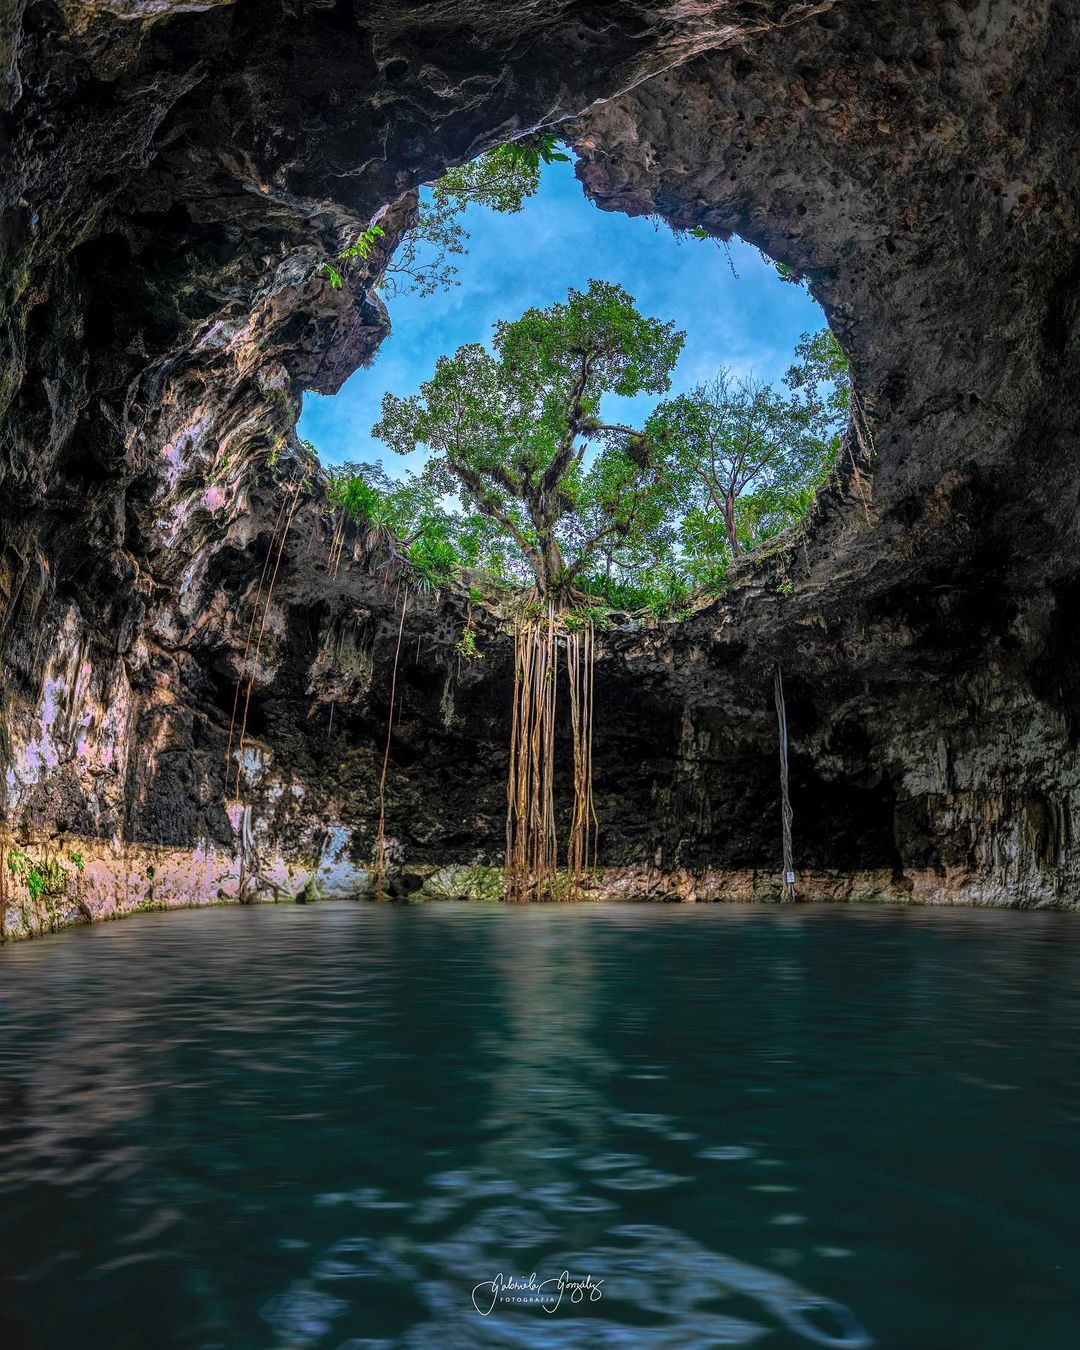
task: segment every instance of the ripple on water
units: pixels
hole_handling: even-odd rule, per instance
[[[612,1118],[614,1124],[629,1128],[661,1133],[669,1130],[675,1125],[675,1121],[668,1115],[655,1113],[637,1112],[622,1112],[615,1114]]]
[[[419,912],[330,907],[193,914],[98,928],[0,954],[0,1244],[14,1275],[2,1292],[43,1350],[115,1350],[108,1328],[122,1325],[132,1344],[156,1346],[162,1325],[195,1350],[693,1350],[754,1343],[853,1350],[873,1344],[862,1323],[880,1327],[888,1345],[917,1346],[929,1305],[979,1319],[980,1350],[1071,1344],[1060,1332],[1076,1291],[1053,1273],[1076,1194],[1066,1163],[1080,1105],[1068,1070],[1080,1026],[1080,943],[1034,941],[1031,914],[979,949],[916,914],[889,921],[886,943],[879,918],[806,915],[781,932],[766,915],[731,926],[722,913],[606,917],[603,909],[518,913]],[[478,1316],[469,1292],[499,1271],[544,1279],[564,1269],[603,1280],[603,1299],[591,1307]],[[1021,1129],[1042,1140],[988,1198],[984,1158]],[[1012,1277],[982,1309],[976,1266],[995,1269],[1005,1249]],[[926,1245],[914,1253],[898,1245],[915,1193],[924,1212]],[[778,947],[798,945],[806,980],[770,980]],[[956,1317],[939,1331],[941,1344],[964,1344],[977,1333]],[[910,1298],[898,1303],[889,1277],[901,1268],[912,1275]],[[575,940],[536,946],[557,927]],[[976,1129],[987,1150],[960,1147]],[[874,1244],[846,1245],[871,1230]]]
[[[533,1188],[529,1194],[543,1207],[565,1213],[598,1213],[618,1209],[616,1204],[601,1197],[584,1193],[572,1182],[556,1182]]]
[[[688,1182],[693,1178],[652,1168],[641,1167],[599,1177],[596,1184],[612,1189],[626,1191],[657,1190]]]
[[[340,1240],[332,1246],[326,1256],[315,1264],[312,1270],[313,1279],[320,1280],[365,1279],[369,1280],[410,1281],[419,1278],[420,1272],[380,1243],[366,1237],[354,1237]]]
[[[591,1172],[598,1172],[617,1171],[646,1163],[647,1159],[642,1155],[638,1154],[611,1152],[604,1153],[581,1159],[577,1164],[580,1169]]]
[[[273,1298],[262,1307],[261,1316],[288,1345],[301,1347],[313,1345],[328,1334],[334,1321],[349,1312],[349,1304],[344,1300],[302,1285],[297,1285],[284,1293]]]

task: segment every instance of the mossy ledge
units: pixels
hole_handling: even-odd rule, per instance
[[[328,900],[376,903],[369,870],[332,857],[291,861],[277,856],[256,874],[240,872],[235,855],[213,845],[194,850],[153,848],[103,849],[94,839],[65,839],[64,848],[79,848],[84,867],[68,869],[62,888],[35,896],[8,875],[0,894],[0,942],[39,937],[72,927],[149,913],[207,907],[261,904],[315,904]],[[772,869],[661,869],[643,864],[605,868],[579,898],[581,902],[781,904],[781,879]],[[1013,902],[1007,893],[989,894],[979,878],[959,873],[945,877],[925,872],[900,876],[886,871],[798,872],[796,889],[799,902],[1008,906]],[[413,904],[452,902],[499,905],[505,901],[503,868],[485,864],[427,864],[395,866],[387,876],[383,902]],[[32,857],[47,857],[55,845],[42,841],[25,845]]]

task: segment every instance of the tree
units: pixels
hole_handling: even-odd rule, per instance
[[[632,554],[665,527],[670,506],[668,478],[655,466],[648,438],[632,427],[602,421],[603,396],[665,392],[685,337],[672,324],[641,316],[626,291],[611,283],[592,281],[586,292],[571,290],[567,300],[497,325],[492,351],[473,343],[438,361],[432,378],[408,399],[387,393],[375,434],[401,455],[425,446],[430,456],[422,476],[435,493],[459,495],[468,515],[495,525],[529,571],[537,603],[523,607],[514,631],[515,675],[509,758],[506,868],[508,896],[515,899],[554,895],[557,876],[554,793],[556,687],[560,648],[564,649],[573,757],[573,793],[567,851],[569,893],[575,893],[596,854],[597,820],[592,793],[592,739],[594,636],[591,620],[571,614],[582,575],[600,559]]]
[[[784,377],[787,392],[723,371],[713,380],[658,406],[647,425],[646,434],[674,487],[681,516],[680,537],[691,575],[701,583],[726,567],[726,560],[752,548],[803,518],[828,469],[835,460],[849,412],[850,388],[846,359],[829,329],[803,335],[795,351],[799,359]]]
[[[816,432],[824,438],[839,437],[846,428],[850,416],[851,398],[850,368],[842,349],[830,329],[826,327],[813,334],[803,333],[795,350],[797,361],[785,374],[784,383],[804,403]]]
[[[737,502],[748,488],[776,485],[805,471],[805,446],[800,433],[805,419],[795,402],[783,398],[770,387],[747,378],[738,382],[726,371],[721,371],[714,379],[657,407],[645,431],[651,443],[665,446],[668,470],[688,517],[695,512],[710,519],[721,517],[726,543],[734,557],[742,551],[737,521]]]
[[[499,525],[528,565],[538,594],[565,607],[581,574],[616,546],[629,550],[663,522],[666,481],[653,460],[648,438],[632,427],[602,422],[601,403],[604,394],[663,393],[685,337],[672,324],[640,316],[626,290],[610,283],[593,281],[586,292],[572,290],[566,301],[496,326],[493,353],[473,343],[438,361],[433,376],[410,398],[386,394],[374,434],[403,456],[425,446],[430,456],[425,473],[446,492],[458,492],[466,506]],[[597,446],[592,463],[584,463],[589,445]]]

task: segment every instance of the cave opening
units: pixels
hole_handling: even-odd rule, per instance
[[[599,211],[584,192],[572,145],[537,132],[447,171],[397,208],[386,208],[319,269],[331,292],[364,288],[367,300],[390,312],[372,368],[358,371],[336,395],[309,395],[297,431],[325,468],[334,523],[326,567],[337,574],[349,529],[359,530],[394,562],[403,588],[390,671],[374,869],[379,892],[386,867],[386,794],[417,759],[400,724],[418,680],[398,667],[410,590],[458,593],[466,607],[452,655],[458,668],[485,659],[498,635],[513,637],[505,857],[508,891],[515,899],[580,893],[585,874],[597,875],[598,837],[621,791],[605,765],[594,779],[594,717],[610,717],[611,689],[595,687],[604,632],[683,622],[724,596],[731,564],[774,549],[779,535],[794,539],[838,457],[849,415],[850,383],[846,360],[802,277],[730,232],[673,226],[661,216]],[[759,744],[736,768],[745,789],[728,803],[753,800],[771,755]],[[687,858],[696,846],[672,836],[659,853]],[[563,839],[569,890],[556,883]]]
[[[574,564],[575,592],[608,610],[675,619],[724,591],[729,563],[799,527],[837,456],[849,413],[850,379],[845,358],[804,278],[730,232],[673,226],[657,213],[644,218],[598,209],[585,190],[573,145],[536,134],[495,148],[414,193],[403,224],[387,209],[321,269],[331,288],[363,287],[389,311],[387,329],[369,365],[354,372],[335,394],[308,392],[297,429],[329,474],[332,502],[357,524],[378,526],[399,537],[395,554],[423,585],[438,585],[464,573],[505,588],[546,584],[527,547],[552,533],[559,564]],[[545,419],[545,399],[573,400],[573,384],[553,382],[550,367],[527,376],[532,388],[500,391],[515,404],[516,425],[475,416],[454,425],[431,415],[440,400],[477,395],[490,401],[497,371],[474,360],[497,349],[505,367],[522,356],[504,353],[502,331],[519,319],[602,324],[595,305],[557,319],[556,311],[600,286],[625,306],[605,341],[625,346],[621,368],[591,382],[573,425],[552,429],[576,439],[575,454],[559,476],[560,504],[543,520],[520,489],[521,476],[550,467],[550,445],[522,445],[523,426]],[[626,324],[637,315],[649,316],[635,353]],[[649,500],[632,519],[646,476]],[[448,380],[438,378],[448,361],[461,367]],[[519,488],[503,472],[513,461]],[[590,525],[605,537],[592,547]]]

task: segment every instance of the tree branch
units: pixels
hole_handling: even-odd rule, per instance
[[[558,450],[542,476],[540,483],[541,494],[550,494],[557,486],[570,466],[574,453],[574,442],[582,423],[582,401],[590,372],[590,358],[588,352],[580,352],[580,368],[571,391],[567,430]]]
[[[565,579],[568,584],[583,570],[592,552],[604,539],[616,534],[624,536],[629,532],[629,524],[625,521],[616,521],[609,524],[581,546],[578,558],[565,570]]]
[[[511,516],[486,494],[481,477],[464,466],[457,466],[456,471],[463,482],[473,494],[479,510],[502,525],[511,535],[515,542],[529,561],[539,583],[543,578],[543,560],[539,551],[532,546]]]

